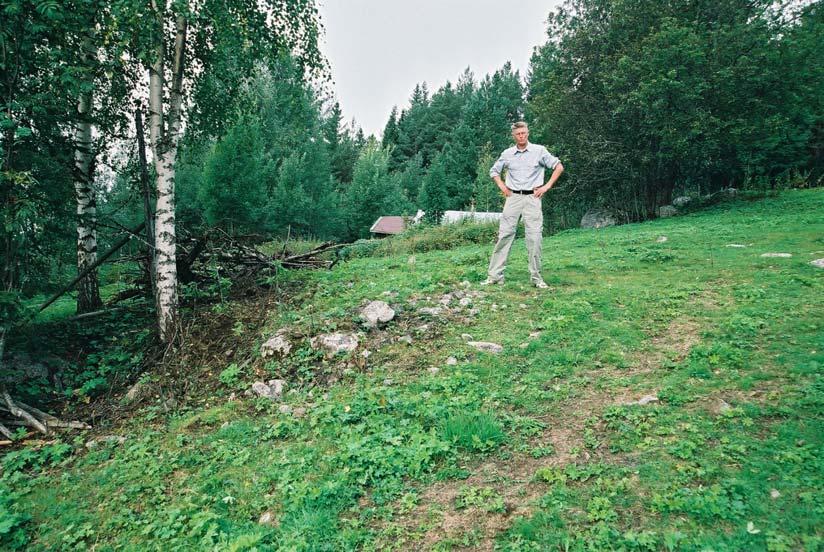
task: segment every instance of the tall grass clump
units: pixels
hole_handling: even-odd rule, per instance
[[[492,415],[482,412],[463,412],[453,414],[447,417],[441,425],[441,434],[444,439],[462,449],[473,451],[489,451],[500,445],[506,438],[500,423]]]

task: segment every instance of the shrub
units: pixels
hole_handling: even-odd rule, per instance
[[[360,240],[341,252],[342,256],[350,258],[392,256],[390,255],[421,253],[431,251],[451,249],[462,245],[479,244],[493,244],[497,236],[498,225],[494,223],[475,223],[467,221],[456,224],[440,225],[421,224],[412,227],[401,234],[382,239]],[[519,226],[519,237],[523,236],[523,228]]]

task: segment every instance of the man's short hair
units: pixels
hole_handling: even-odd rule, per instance
[[[528,128],[528,126],[526,122],[522,121],[518,121],[514,123],[513,123],[511,127],[511,128],[513,132],[518,129],[523,128],[529,129]]]

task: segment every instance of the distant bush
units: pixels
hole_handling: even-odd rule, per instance
[[[451,249],[458,246],[474,244],[493,244],[497,237],[498,223],[483,223],[463,222],[458,224],[440,225],[430,225],[422,224],[411,227],[401,234],[381,239],[360,240],[353,245],[342,250],[341,255],[346,258],[375,257],[405,254],[421,253],[431,251]],[[519,227],[519,237],[523,236],[523,229]]]

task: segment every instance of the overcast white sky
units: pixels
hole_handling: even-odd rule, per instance
[[[330,63],[334,89],[346,119],[355,118],[366,134],[380,135],[394,105],[405,107],[415,84],[425,81],[432,92],[449,80],[454,83],[468,65],[478,79],[498,69],[508,60],[524,77],[534,47],[546,41],[546,16],[561,0],[519,0],[515,2],[497,0],[318,0],[325,31],[322,49]]]

